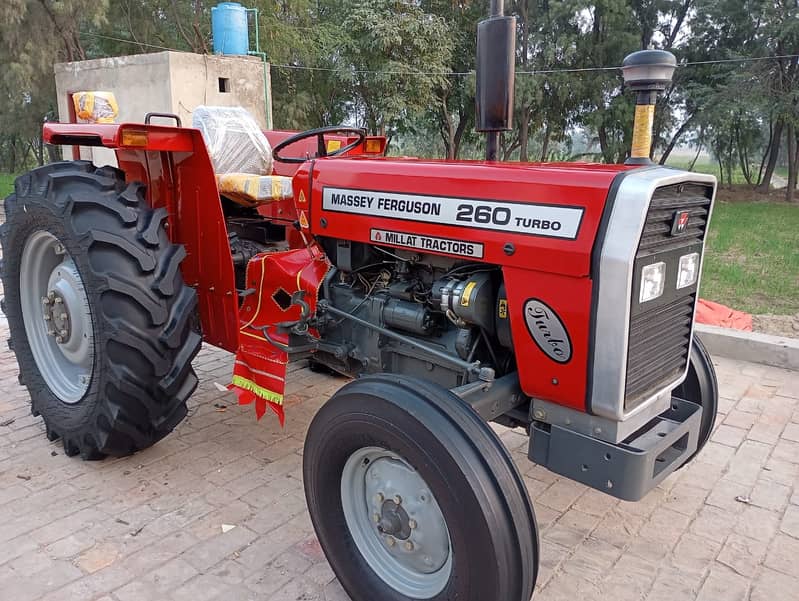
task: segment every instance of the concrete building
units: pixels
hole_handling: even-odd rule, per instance
[[[70,122],[74,113],[70,111],[71,93],[79,91],[109,91],[114,93],[119,107],[117,122],[143,122],[146,112],[161,112],[177,114],[185,125],[191,125],[193,109],[198,105],[241,106],[248,110],[263,129],[272,129],[270,66],[253,56],[206,55],[168,51],[143,54],[56,64],[54,68],[58,100],[59,121]],[[102,150],[91,154],[96,163],[112,163]]]

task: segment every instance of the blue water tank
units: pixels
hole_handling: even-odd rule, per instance
[[[247,55],[249,48],[247,14],[246,10],[241,4],[234,2],[223,2],[212,8],[211,13],[213,44],[214,54],[241,55]]]

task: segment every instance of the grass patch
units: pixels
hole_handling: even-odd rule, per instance
[[[0,174],[0,199],[3,199],[9,195],[13,190],[13,184],[16,176],[8,174]]]
[[[692,172],[714,175],[720,182],[720,170],[717,162],[708,158],[697,160],[693,167]],[[678,157],[674,158],[670,157],[666,163],[667,166],[687,170],[691,167],[692,159],[685,157]],[[732,173],[732,185],[748,184],[739,165],[735,164]],[[757,167],[753,166],[752,178],[757,179]],[[722,183],[726,184],[727,177],[725,172],[725,181]]]
[[[799,206],[776,202],[718,202],[715,207],[708,236],[700,296],[751,313],[794,314],[799,312]]]

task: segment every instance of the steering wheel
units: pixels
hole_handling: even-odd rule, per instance
[[[280,156],[280,152],[288,146],[305,139],[315,137],[317,138],[317,157],[329,157],[341,155],[351,150],[364,142],[366,135],[366,131],[360,128],[336,126],[328,126],[305,131],[290,137],[276,145],[273,150],[273,157],[276,161],[284,163],[303,163],[311,157],[286,157]],[[325,142],[325,134],[330,134],[337,133],[353,134],[358,136],[357,140],[331,152],[328,152]]]

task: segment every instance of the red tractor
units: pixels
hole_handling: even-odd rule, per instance
[[[647,138],[655,91],[669,78],[674,59],[649,50],[627,58],[624,74],[639,98],[632,160],[626,165],[529,164],[384,158],[384,141],[353,128],[325,128],[290,136],[273,132],[275,171],[267,138],[243,112],[209,109],[196,118],[199,129],[136,123],[96,125],[45,124],[47,143],[114,148],[119,168],[97,167],[86,161],[59,162],[18,177],[2,227],[4,304],[21,378],[51,441],[61,437],[66,453],[87,459],[128,455],[156,443],[179,424],[198,381],[191,364],[203,341],[237,354],[231,388],[260,415],[272,408],[281,418],[286,363],[298,359],[354,378],[323,405],[310,426],[302,459],[309,513],[326,556],[345,589],[356,601],[421,599],[527,601],[534,590],[539,554],[537,526],[524,481],[488,421],[525,429],[530,434],[529,458],[544,467],[619,498],[635,501],[698,453],[713,429],[718,393],[712,362],[693,332],[699,275],[715,189],[715,178],[649,164]],[[478,72],[479,128],[490,131],[488,159],[495,158],[496,131],[508,126],[513,62],[505,56],[514,28],[497,15],[480,24],[479,64],[499,64],[490,54],[499,52],[506,65]]]

